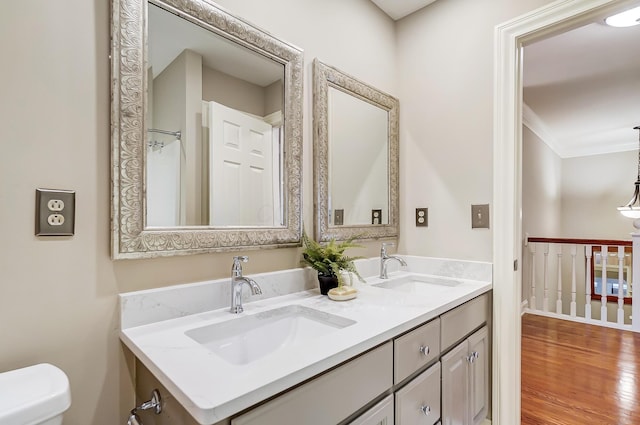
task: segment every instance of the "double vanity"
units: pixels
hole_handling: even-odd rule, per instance
[[[388,279],[379,278],[379,259],[358,260],[357,266],[367,283],[357,283],[358,298],[343,302],[332,301],[317,292],[313,270],[299,269],[252,275],[252,279],[261,287],[262,295],[251,295],[245,288],[244,313],[230,313],[231,280],[227,279],[121,294],[121,339],[136,357],[138,394],[144,398],[153,386],[161,389],[167,407],[160,416],[144,418],[145,423],[262,425],[291,423],[318,424],[414,424],[459,423],[479,424],[487,417],[489,404],[489,339],[491,303],[491,264],[485,263],[403,256],[407,266],[400,269],[396,263],[389,264]]]

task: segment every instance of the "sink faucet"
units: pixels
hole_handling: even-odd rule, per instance
[[[231,274],[231,305],[230,309],[231,313],[238,314],[243,312],[242,299],[242,288],[243,284],[249,285],[252,294],[255,295],[262,294],[262,291],[259,285],[252,279],[242,276],[242,267],[241,262],[247,262],[249,258],[246,256],[233,256],[233,264]]]
[[[386,251],[386,246],[394,246],[394,243],[382,243],[381,247],[380,256],[380,273],[379,278],[384,279],[388,279],[387,268],[387,261],[393,259],[398,261],[402,266],[406,267],[407,265],[405,261],[401,258],[396,256],[389,256]]]

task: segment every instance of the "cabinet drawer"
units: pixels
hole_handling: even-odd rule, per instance
[[[357,419],[349,423],[349,425],[394,425],[394,400],[393,395],[389,395],[357,418]]]
[[[463,339],[474,330],[478,328],[487,321],[490,310],[490,293],[486,293],[442,315],[441,316],[441,350],[444,351]]]
[[[428,323],[421,326],[394,340],[394,384],[398,384],[417,370],[437,359],[440,353],[440,319],[436,318]]]
[[[341,366],[233,419],[230,425],[272,425],[291,424],[322,425],[338,423],[346,418],[392,386],[392,343],[389,342],[346,363]]]
[[[405,386],[395,393],[396,409],[396,424],[409,425],[417,424],[422,425],[432,425],[439,421],[440,417],[440,377],[441,367],[439,362],[438,362],[412,380]]]

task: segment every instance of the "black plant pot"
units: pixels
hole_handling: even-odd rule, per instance
[[[330,289],[338,287],[338,280],[337,276],[333,275],[326,275],[318,273],[318,278],[320,291],[322,295],[326,295]]]

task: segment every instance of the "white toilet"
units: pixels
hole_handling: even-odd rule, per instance
[[[61,425],[63,413],[70,407],[71,402],[69,382],[65,372],[52,365],[44,363],[0,373],[0,425]]]

